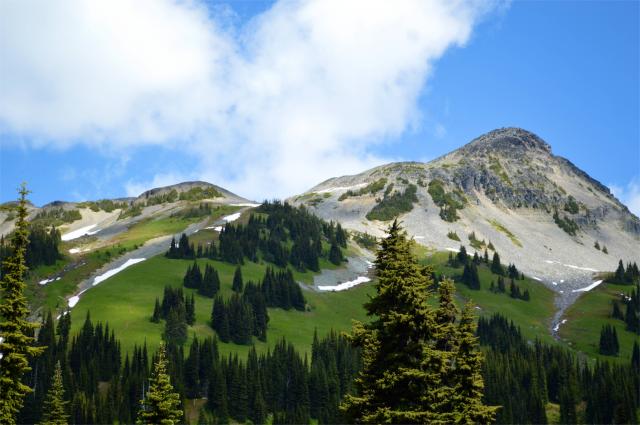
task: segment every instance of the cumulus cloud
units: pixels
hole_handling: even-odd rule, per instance
[[[68,147],[78,143],[122,153],[144,144],[186,151],[195,157],[194,168],[155,178],[167,183],[186,174],[205,178],[254,198],[294,194],[330,176],[357,171],[385,160],[370,154],[373,145],[390,141],[420,122],[417,101],[437,59],[449,48],[466,44],[476,23],[498,5],[488,1],[416,0],[390,1],[282,0],[241,26],[235,26],[227,13],[217,13],[191,0],[81,1],[45,2],[47,1],[0,2],[0,80],[0,133],[26,137],[34,147]],[[130,192],[152,183],[132,181],[127,188]]]
[[[631,212],[640,218],[640,179],[634,177],[626,186],[610,185],[611,192],[624,204],[628,207]]]

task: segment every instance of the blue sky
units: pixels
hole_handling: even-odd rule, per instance
[[[62,40],[75,39],[74,28],[84,28],[96,15],[88,10],[68,18],[74,22],[56,22],[55,12],[43,7],[37,15],[0,6],[0,16],[32,29],[29,20],[52,21],[38,36],[15,29],[0,29],[0,56],[10,58],[8,67],[0,64],[0,201],[13,200],[18,182],[28,181],[36,205],[59,199],[75,200],[129,196],[154,185],[203,178],[255,199],[292,195],[336,174],[355,173],[389,160],[429,160],[452,150],[496,127],[519,126],[534,132],[551,144],[554,152],[567,158],[612,189],[637,215],[640,208],[640,31],[638,2],[518,1],[489,8],[467,7],[443,11],[436,2],[425,10],[379,11],[379,15],[407,23],[412,41],[406,46],[404,33],[386,33],[384,28],[397,28],[393,20],[381,30],[362,21],[363,9],[345,10],[311,2],[218,2],[186,6],[168,2],[139,3],[154,10],[115,10],[102,14],[114,20],[93,25],[158,28],[175,35],[175,39],[147,36],[132,29],[124,43],[98,38],[63,49],[46,42],[54,34]]]

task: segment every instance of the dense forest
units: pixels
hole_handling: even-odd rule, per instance
[[[264,203],[251,214],[246,224],[227,223],[221,230],[217,243],[213,240],[203,246],[194,247],[185,234],[178,241],[172,240],[170,247],[166,254],[167,258],[178,258],[185,259],[204,258],[217,259],[235,264],[243,264],[245,260],[256,262],[262,260],[283,267],[290,265],[300,271],[310,270],[320,271],[320,259],[324,258],[337,265],[344,260],[342,249],[347,247],[347,235],[340,224],[328,223],[311,214],[302,206],[297,208],[285,203],[276,201]]]

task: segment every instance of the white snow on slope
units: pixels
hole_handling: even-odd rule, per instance
[[[558,261],[552,260],[545,260],[546,263],[551,264],[556,264],[564,266],[569,268],[586,271],[597,272],[598,270],[592,268],[584,267],[568,264],[564,264]]]
[[[98,225],[93,223],[92,225],[86,226],[65,234],[61,236],[61,241],[67,241],[71,240],[87,235],[91,235],[96,233],[100,230],[97,230],[92,232],[90,231]]]
[[[319,291],[341,291],[349,289],[362,283],[369,282],[371,279],[365,276],[359,276],[354,280],[342,283],[338,285],[332,286],[318,286]]]
[[[556,325],[553,329],[554,332],[557,332],[559,329],[560,325],[565,324],[567,321],[567,319],[563,319],[560,323],[556,324]]]
[[[236,220],[241,217],[241,213],[236,213],[223,217],[223,220],[227,222],[231,222]]]
[[[41,285],[45,285],[51,282],[60,280],[62,278],[60,277],[56,277],[58,278],[54,278],[42,280],[38,283]]]
[[[261,205],[262,204],[252,203],[232,203],[231,206],[248,207],[256,207]]]
[[[325,189],[314,192],[317,193],[329,193],[342,190],[346,190],[358,188],[365,186],[366,186],[366,183],[361,183],[351,186],[335,187],[333,188]]]
[[[586,287],[571,291],[574,292],[586,292],[591,290],[592,289],[593,289],[599,285],[604,281],[600,280],[593,282],[592,284]]]
[[[125,263],[118,267],[114,269],[108,271],[103,274],[96,276],[92,284],[94,286],[111,277],[125,269],[130,266],[141,262],[145,260],[145,258],[136,258],[132,259],[128,259]]]
[[[69,298],[68,303],[69,308],[73,308],[79,301],[80,297],[78,296],[71,296],[73,297]]]

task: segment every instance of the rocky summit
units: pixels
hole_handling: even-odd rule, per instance
[[[417,242],[431,249],[454,250],[464,245],[473,252],[493,248],[500,254],[504,262],[514,262],[528,274],[541,280],[564,296],[559,298],[572,298],[573,291],[589,284],[596,278],[595,272],[614,269],[619,259],[630,261],[639,261],[640,220],[612,195],[608,188],[579,169],[567,159],[554,155],[549,144],[533,133],[519,128],[501,128],[482,135],[457,150],[427,163],[411,162],[392,163],[374,168],[357,175],[332,178],[291,199],[293,203],[306,205],[324,219],[339,221],[348,228],[380,237],[392,218],[398,216]]]

